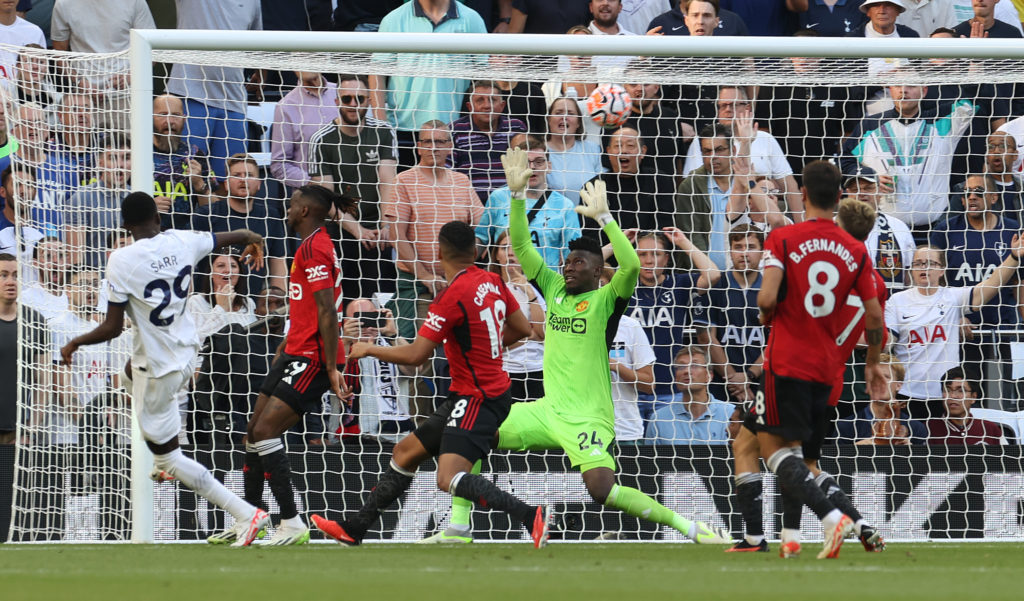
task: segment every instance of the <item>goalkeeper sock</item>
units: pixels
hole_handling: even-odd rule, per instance
[[[279,514],[282,521],[296,517],[298,513],[294,497],[289,460],[285,452],[283,441],[279,438],[257,441],[254,445],[258,453],[264,469],[269,476],[270,486],[271,491],[279,507]]]
[[[408,489],[412,482],[415,474],[398,466],[392,458],[389,467],[369,494],[354,518],[348,522],[348,533],[357,538],[362,538],[371,525],[377,521],[382,513],[386,509]]]
[[[178,480],[187,487],[216,506],[223,509],[232,515],[236,521],[246,522],[252,518],[256,508],[234,494],[212,476],[209,470],[194,460],[183,455],[181,449],[175,449],[168,453],[160,455],[154,455],[154,463],[157,468],[164,471]]]
[[[819,486],[833,504],[841,511],[853,520],[858,534],[860,534],[861,526],[864,522],[863,518],[854,506],[849,498],[831,475],[825,472],[821,472],[815,480],[816,485]]]
[[[672,527],[690,538],[696,535],[694,522],[683,517],[666,507],[651,497],[636,489],[615,484],[609,493],[604,504],[607,507],[619,510],[629,515]]]
[[[263,495],[266,479],[262,462],[254,444],[246,442],[245,447],[245,461],[243,469],[244,497],[247,502],[266,511],[267,507],[263,501]]]
[[[738,505],[745,524],[745,537],[748,543],[755,545],[760,544],[764,537],[762,502],[763,487],[761,473],[739,473],[735,478],[736,485],[735,492]]]
[[[479,475],[460,472],[453,477],[449,488],[449,492],[462,498],[470,500],[484,507],[502,511],[519,520],[527,530],[532,532],[533,521],[536,514],[536,507],[527,505],[516,497],[498,488],[494,483]]]
[[[452,501],[450,527],[455,529],[468,531],[470,528],[472,502],[457,495],[452,495]],[[477,460],[472,466],[471,474],[478,475],[481,471],[481,460]]]

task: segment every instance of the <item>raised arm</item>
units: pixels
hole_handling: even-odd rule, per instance
[[[640,269],[640,260],[633,245],[614,220],[608,208],[605,183],[601,179],[592,182],[588,182],[580,192],[582,204],[574,209],[581,215],[597,221],[610,241],[614,255],[619,266],[609,285],[621,299],[631,297],[636,286]]]
[[[245,229],[233,230],[235,231],[214,233],[214,248],[240,245],[245,247],[241,255],[242,260],[253,269],[258,270],[263,269],[264,257],[263,240],[262,236],[250,230]]]
[[[663,231],[672,243],[686,254],[691,263],[701,274],[696,283],[699,288],[707,289],[714,285],[721,278],[721,272],[709,257],[692,243],[682,231],[674,227],[665,227]]]
[[[99,344],[114,339],[124,331],[124,315],[125,305],[108,302],[108,308],[104,321],[91,331],[74,338],[61,348],[60,352],[63,365],[71,365],[72,356],[80,346]]]
[[[1002,263],[993,272],[990,276],[975,286],[972,291],[970,301],[970,310],[975,311],[979,309],[996,295],[1002,286],[1006,285],[1017,273],[1020,263],[1021,254],[1024,253],[1024,238],[1016,234],[1012,239],[1010,253]]]

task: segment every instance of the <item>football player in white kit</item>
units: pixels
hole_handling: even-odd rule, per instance
[[[125,315],[131,319],[135,332],[131,362],[132,398],[136,404],[139,425],[147,445],[154,455],[155,470],[175,479],[234,517],[237,536],[233,546],[249,546],[271,523],[268,513],[248,503],[227,489],[203,466],[180,452],[178,435],[181,424],[176,398],[191,378],[193,360],[199,349],[198,338],[191,313],[185,309],[195,264],[216,248],[235,245],[246,245],[241,258],[258,270],[263,264],[263,238],[250,230],[215,233],[172,230],[161,232],[160,218],[153,197],[143,192],[134,192],[126,197],[121,206],[123,224],[136,242],[112,253],[108,262],[108,308],[104,322],[91,331],[73,339],[60,350],[64,364],[70,364],[74,353],[81,346],[98,344],[115,338],[123,332]]]

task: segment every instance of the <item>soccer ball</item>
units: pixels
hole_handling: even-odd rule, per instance
[[[630,114],[632,103],[629,95],[622,86],[615,84],[602,84],[593,91],[587,100],[586,109],[589,116],[592,120],[603,127],[610,128],[622,125]]]

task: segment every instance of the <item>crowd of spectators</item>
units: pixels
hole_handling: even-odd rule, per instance
[[[535,326],[531,336],[506,351],[515,401],[529,402],[543,395],[544,301],[524,276],[506,242],[510,199],[500,156],[512,146],[526,150],[533,173],[526,194],[532,237],[550,267],[559,268],[574,237],[604,235],[574,212],[582,185],[603,179],[613,215],[636,246],[642,265],[636,292],[609,346],[618,441],[625,444],[726,444],[735,433],[742,408],[756,397],[766,336],[755,309],[765,237],[771,230],[804,219],[799,176],[804,163],[823,157],[838,162],[846,176],[843,193],[874,205],[878,218],[866,245],[889,290],[892,398],[870,399],[861,385],[845,387],[836,439],[861,444],[991,444],[1016,440],[1017,433],[970,416],[973,404],[1017,412],[1022,393],[1014,369],[1024,308],[1018,274],[999,267],[1020,228],[1024,97],[1015,84],[907,85],[897,82],[942,66],[874,57],[858,64],[872,86],[672,85],[652,81],[644,57],[563,57],[548,81],[524,81],[252,69],[174,64],[153,99],[154,194],[164,227],[214,232],[248,228],[267,238],[266,269],[250,272],[233,251],[214,256],[183,286],[204,343],[192,391],[181,400],[189,443],[239,442],[253,393],[284,333],[290,255],[298,245],[283,218],[293,189],[314,182],[359,201],[359,216],[339,215],[328,223],[343,268],[341,319],[345,340],[398,346],[412,341],[429,305],[447,286],[438,262],[437,232],[446,221],[462,220],[476,227],[481,263],[500,273]],[[22,48],[0,50],[0,198],[0,329],[22,318],[42,332],[30,342],[47,378],[26,390],[28,444],[68,444],[88,435],[91,444],[123,444],[125,424],[113,420],[132,331],[67,367],[50,366],[62,341],[94,324],[105,309],[102,277],[109,252],[131,241],[118,231],[120,202],[131,188],[127,129],[128,77],[123,59],[69,62],[44,49],[92,54],[125,50],[130,29],[154,27],[158,20],[145,1],[54,0],[46,30],[23,18],[30,1],[0,0],[0,42]],[[250,31],[273,27],[354,31],[518,34],[883,37],[1023,37],[1015,0],[449,0],[371,1],[264,3],[253,0],[175,0],[177,28]],[[391,443],[431,411],[446,387],[443,356],[411,370],[369,359],[350,362],[345,372],[357,395],[350,405],[325,397],[324,411],[301,424],[295,439],[323,445],[357,433]],[[603,129],[587,117],[586,99],[600,83],[621,83],[633,99],[630,114],[619,127]],[[274,102],[267,157],[259,153],[259,127],[246,115],[259,102]],[[794,58],[781,61],[801,81],[812,81],[820,59]],[[13,442],[12,393],[0,408],[0,442]],[[401,58],[426,69],[445,61],[444,54]],[[20,312],[10,304],[10,281],[21,279]],[[508,66],[514,57],[489,57],[495,66]]]

